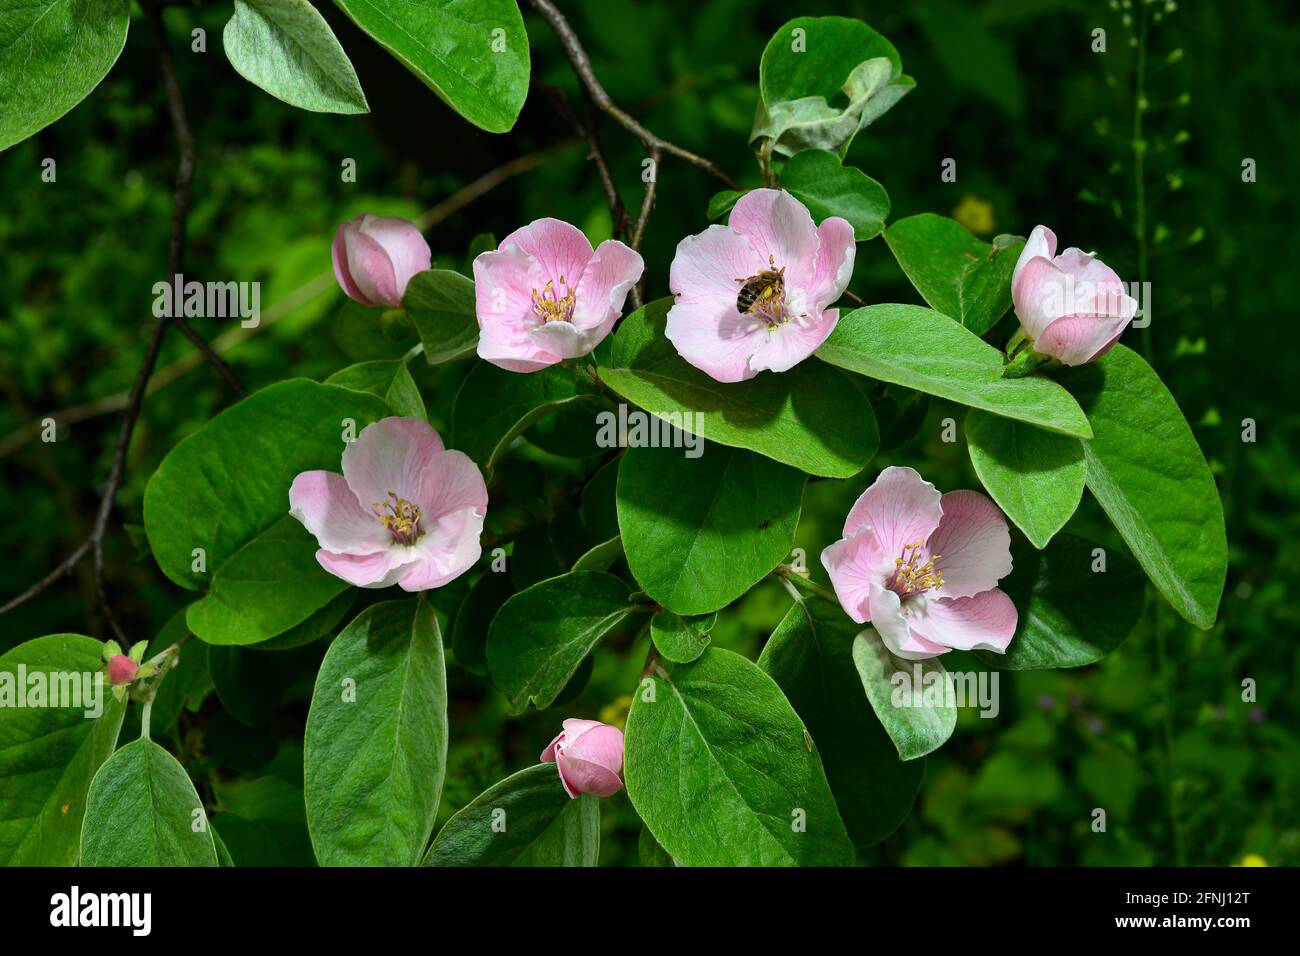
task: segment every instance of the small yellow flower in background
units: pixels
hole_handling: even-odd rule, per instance
[[[993,214],[993,204],[970,194],[966,194],[952,213],[953,218],[975,235],[987,235],[994,231],[996,224]]]
[[[1257,854],[1249,853],[1242,857],[1241,861],[1238,865],[1242,867],[1266,867],[1269,865],[1263,857]]]
[[[631,695],[624,695],[617,698],[602,708],[599,715],[599,720],[603,723],[622,729],[625,725],[627,717],[632,701]]]

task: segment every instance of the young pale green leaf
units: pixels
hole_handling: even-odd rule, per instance
[[[336,385],[372,394],[384,400],[395,415],[425,420],[427,416],[425,405],[417,387],[404,361],[400,360],[373,360],[352,365],[338,371],[328,377],[324,384]]]
[[[725,190],[715,193],[710,199],[707,206],[706,214],[709,219],[719,219],[728,214],[735,204],[745,193],[744,191]]]
[[[323,865],[415,865],[434,826],[445,771],[448,734],[446,684],[442,639],[435,612],[425,599],[379,603],[366,609],[332,642],[318,673],[305,733],[304,758],[307,820],[317,859]]]
[[[796,154],[787,161],[781,171],[781,185],[808,208],[817,224],[832,216],[844,218],[853,226],[855,239],[860,242],[868,240],[881,233],[890,210],[889,198],[882,185],[856,168],[844,165],[836,153],[826,150],[809,149]]]
[[[816,355],[829,363],[875,378],[907,387],[1075,437],[1092,437],[1088,419],[1070,393],[1045,377],[1002,378],[1003,354],[971,332],[934,310],[912,305],[883,304],[864,307],[844,316]]]
[[[475,354],[479,335],[473,280],[452,270],[430,269],[416,274],[409,282],[403,297],[402,307],[413,323],[420,337],[426,361],[431,365],[469,357]]]
[[[1040,670],[1083,666],[1105,657],[1128,637],[1140,619],[1145,601],[1145,583],[1140,567],[1124,554],[1103,549],[1094,543],[1069,534],[1061,534],[1041,552],[1023,540],[1013,539],[1013,571],[998,586],[1011,597],[1018,611],[1018,627],[1005,655],[982,651],[975,652],[988,664],[1004,670]]]
[[[885,112],[915,86],[915,81],[901,73],[901,60],[891,43],[859,19],[832,17],[796,17],[777,30],[765,48],[760,64],[759,79],[760,94],[750,142],[780,155],[791,156],[804,149],[831,149],[844,156],[854,136]],[[843,100],[844,106],[830,105]]]
[[[452,623],[452,647],[457,662],[472,673],[482,676],[487,674],[486,644],[492,619],[505,602],[516,590],[509,573],[489,571],[480,576],[467,594]]]
[[[115,748],[126,707],[112,698],[103,669],[102,642],[70,633],[42,637],[20,644],[0,656],[0,866],[74,866],[78,861],[81,825],[92,777]],[[38,706],[32,696],[38,685],[44,688]],[[60,695],[58,702],[69,706],[53,706],[55,689]]]
[[[935,751],[953,734],[956,722],[956,708],[950,703],[953,698],[951,679],[938,657],[916,662],[894,657],[873,629],[867,627],[854,639],[852,650],[852,658],[867,697],[902,760],[910,761]]]
[[[748,449],[811,474],[829,477],[849,477],[861,470],[875,454],[879,439],[870,403],[848,376],[809,360],[782,374],[762,374],[745,382],[722,384],[683,360],[664,334],[667,313],[674,301],[671,296],[650,303],[626,318],[615,335],[608,366],[598,369],[602,382],[662,421],[721,444]],[[607,414],[607,427],[618,428],[617,412]]]
[[[685,458],[680,450],[661,448],[631,448],[626,451],[618,474],[617,501],[618,519],[629,568],[642,589],[664,607],[683,615],[704,614],[723,608],[759,581],[789,555],[799,515],[805,477],[799,471],[742,450],[708,443],[698,459]]]
[[[980,241],[955,220],[924,212],[898,221],[885,230],[884,237],[900,266],[913,285],[931,307],[955,319],[978,336],[991,329],[1011,305],[1011,277],[1026,240],[1021,237],[1000,234],[991,244]]]
[[[423,862],[423,866],[595,866],[599,852],[599,800],[589,794],[572,800],[563,788],[555,764],[544,763],[531,766],[494,785],[453,816],[440,831]]]
[[[1082,444],[1079,440],[972,408],[967,417],[965,427],[971,461],[981,482],[1006,514],[1037,548],[1043,548],[1073,515],[1082,497],[1086,469]]]
[[[267,387],[222,412],[171,450],[149,481],[144,498],[144,523],[156,561],[169,579],[190,590],[208,587],[216,570],[259,535],[280,521],[288,511],[288,492],[294,478],[302,471],[317,469],[339,471],[345,432],[359,434],[365,425],[391,414],[387,405],[374,395],[302,379],[292,379]],[[194,549],[202,549],[203,570],[196,570],[199,558]]]
[[[488,634],[485,659],[495,684],[507,695],[511,713],[521,713],[531,701],[541,710],[551,705],[598,642],[633,611],[627,584],[615,576],[595,571],[576,571],[541,581],[510,597],[493,618]]]
[[[63,116],[96,88],[121,54],[127,38],[130,10],[129,0],[12,0],[0,5],[0,90],[5,91],[0,103],[0,151],[23,140]]]
[[[651,622],[651,637],[660,655],[667,660],[678,663],[689,663],[697,659],[707,648],[710,642],[709,632],[716,623],[717,613],[684,617],[668,610],[663,610],[655,614]]]
[[[234,13],[223,30],[223,44],[227,57],[237,72],[250,82],[286,103],[309,111],[345,114],[366,113],[369,108],[352,64],[326,21],[308,0],[234,0]]]
[[[625,773],[629,797],[657,841],[671,857],[688,866],[852,865],[854,849],[841,820],[812,738],[776,683],[753,663],[738,654],[712,647],[693,663],[654,669],[636,693],[627,721]]]
[[[1095,436],[1084,444],[1087,484],[1154,584],[1181,616],[1204,630],[1214,625],[1226,577],[1227,549],[1223,511],[1215,481],[1192,432],[1172,395],[1152,368],[1137,353],[1118,344],[1098,362],[1065,371],[1059,378],[1087,411]]]
[[[623,549],[621,537],[617,536],[594,546],[580,556],[574,563],[571,570],[576,571],[586,570],[601,571],[606,571],[623,556]]]
[[[214,867],[218,865],[215,844],[203,806],[186,771],[172,755],[148,738],[140,738],[122,747],[100,767],[91,784],[81,835],[81,866],[97,867],[151,866],[156,867]]]
[[[286,514],[240,548],[215,570],[208,593],[189,607],[186,619],[189,627],[201,640],[214,645],[249,645],[269,640],[309,621],[315,613],[339,598],[350,585],[324,570],[314,558],[318,544],[296,519]]]
[[[465,378],[456,396],[452,414],[452,446],[464,452],[490,472],[498,459],[511,442],[531,425],[556,409],[574,401],[594,402],[598,400],[585,378],[573,369],[556,365],[533,373],[520,373],[508,371],[480,360]],[[593,409],[592,428],[596,427]]]
[[[894,831],[908,815],[920,786],[925,760],[902,761],[868,701],[853,662],[854,639],[862,629],[833,604],[816,598],[796,601],[767,642],[757,664],[772,677],[806,725],[820,752],[832,793],[855,847],[866,847],[878,842]]]
[[[520,11],[514,0],[400,0],[334,0],[353,21],[429,87],[441,99],[471,123],[492,133],[511,130],[527,96],[530,70],[529,46]]]

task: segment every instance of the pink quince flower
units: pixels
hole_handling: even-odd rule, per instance
[[[110,684],[115,687],[129,684],[133,682],[139,669],[138,663],[127,655],[118,654],[113,656],[108,663],[108,673]]]
[[[843,609],[857,623],[871,622],[892,654],[911,661],[934,657],[953,649],[981,649],[1004,653],[1015,632],[1018,618],[1014,603],[995,584],[1012,569],[1009,528],[1000,510],[984,495],[967,489],[943,494],[911,468],[889,466],[857,500],[844,523],[843,538],[823,551],[821,556]]]
[[[404,219],[363,214],[338,226],[332,245],[332,258],[335,275],[340,285],[349,297],[369,307],[399,308],[408,283],[413,276],[432,267],[430,250],[419,229],[412,223]]]
[[[1083,364],[1097,360],[1117,341],[1136,313],[1138,305],[1116,273],[1090,253],[1072,247],[1056,256],[1057,238],[1048,227],[1037,225],[1031,234],[1014,268],[1012,284],[1012,294],[1015,312],[1033,349],[1068,366]]]
[[[342,475],[324,470],[303,472],[296,477],[289,491],[290,511],[318,540],[317,561],[329,572],[359,587],[380,588],[396,584],[412,593],[442,586],[468,570],[481,556],[480,537],[489,500],[484,480],[476,465],[462,452],[445,449],[439,434],[426,422],[417,418],[389,417],[366,426],[342,454]]]
[[[839,319],[839,310],[827,308],[841,296],[851,279],[856,249],[852,226],[841,217],[828,217],[816,228],[806,207],[784,190],[754,189],[740,198],[732,209],[727,226],[715,225],[680,242],[670,269],[669,287],[677,298],[666,319],[666,334],[683,358],[721,383],[750,379],[763,370],[786,371],[812,354],[831,333]]]
[[[540,761],[557,763],[562,784],[572,799],[584,793],[606,798],[618,792],[623,786],[621,777],[624,755],[624,740],[622,732],[617,728],[597,721],[571,718],[563,721],[563,730],[554,738],[541,755]]]
[[[644,267],[641,255],[618,240],[605,240],[594,250],[584,234],[573,225],[553,218],[542,218],[514,231],[501,242],[497,250],[479,254],[473,264],[477,316],[480,332],[477,354],[483,359],[508,371],[531,372],[590,353],[610,332],[621,313],[627,293],[640,278]]]

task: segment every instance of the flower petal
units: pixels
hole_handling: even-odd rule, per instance
[[[1010,597],[998,589],[991,589],[970,597],[936,599],[927,601],[911,618],[911,626],[923,639],[955,649],[968,650],[986,650],[1004,654],[1015,633],[1018,619],[1018,613]]]
[[[1131,320],[1131,316],[1109,316],[1073,315],[1060,318],[1051,323],[1035,341],[1035,350],[1055,358],[1064,365],[1074,366],[1088,363],[1101,356],[1119,339]]]
[[[434,453],[422,471],[418,500],[427,519],[436,520],[444,515],[469,509],[485,514],[488,504],[488,494],[483,476],[476,464],[465,454],[457,450],[445,450]]]
[[[819,315],[813,314],[800,319],[792,319],[773,329],[764,330],[765,334],[755,336],[756,345],[749,361],[749,366],[754,372],[769,370],[780,373],[786,371],[808,358],[822,344],[835,328],[839,317],[839,309],[829,309]]]
[[[481,538],[485,511],[467,508],[460,511],[443,514],[431,527],[427,521],[422,522],[425,532],[412,548],[414,558],[407,569],[396,581],[407,592],[417,592],[442,586],[469,570],[478,560],[482,553]]]
[[[928,539],[928,554],[937,558],[936,564],[945,581],[937,596],[945,598],[959,598],[971,596],[995,587],[1012,569],[1009,528],[1004,514],[987,496],[974,491],[960,490],[943,494],[941,500],[942,516],[937,529]]]
[[[499,245],[502,250],[513,243],[536,259],[541,267],[544,279],[553,282],[558,291],[562,284],[574,290],[593,253],[591,244],[580,229],[562,220],[547,217],[539,219],[510,233]]]
[[[302,523],[309,533],[315,536],[320,547],[332,552],[359,555],[371,554],[387,549],[391,536],[374,514],[362,506],[342,475],[325,471],[302,472],[294,479],[289,492],[290,514]]]
[[[891,653],[905,660],[922,660],[945,654],[949,648],[931,641],[916,633],[910,626],[910,615],[913,607],[924,602],[924,598],[910,598],[906,612],[898,595],[878,584],[873,583],[871,600],[872,610],[871,623]]]
[[[370,588],[381,588],[391,586],[404,573],[403,569],[409,561],[408,549],[391,547],[387,550],[364,555],[353,555],[329,552],[323,549],[317,551],[316,556],[319,563],[325,570],[355,586]]]
[[[644,272],[644,263],[640,254],[623,243],[615,240],[606,240],[596,248],[582,273],[575,292],[576,299],[571,321],[576,328],[583,331],[604,330],[592,347],[607,335],[622,311],[628,293]]]
[[[866,623],[871,617],[871,583],[883,584],[888,567],[893,562],[881,550],[871,529],[864,528],[857,533],[837,541],[822,551],[821,560],[828,573],[834,590],[845,613],[857,623]]]
[[[589,794],[599,797],[611,796],[623,788],[623,783],[618,774],[608,768],[569,754],[560,758],[559,763],[562,780],[571,796]]]
[[[720,382],[736,382],[754,377],[758,372],[750,366],[750,357],[766,333],[765,323],[756,317],[736,311],[734,300],[720,302],[715,299],[684,300],[679,298],[667,314],[665,333],[683,359]]]
[[[393,266],[386,251],[379,242],[359,228],[344,228],[343,235],[349,274],[368,305],[394,307],[401,303]]]
[[[418,505],[428,514],[427,502],[421,499],[424,472],[435,455],[443,450],[443,443],[435,430],[425,420],[403,417],[389,417],[366,426],[355,441],[346,445],[342,458],[342,470],[348,484],[363,507],[384,501],[391,492]]]
[[[568,755],[603,767],[617,775],[622,771],[624,756],[624,737],[619,728],[593,721],[597,726],[583,728],[576,733],[568,728],[566,720],[566,732],[568,739],[565,749]]]
[[[337,280],[347,295],[354,300],[366,305],[373,305],[352,279],[348,266],[346,233],[349,228],[353,228],[352,223],[345,223],[340,225],[336,231],[331,244],[331,255],[334,272]]]
[[[872,529],[883,553],[891,560],[902,555],[903,546],[926,541],[938,526],[942,517],[941,495],[932,483],[924,480],[913,468],[892,466],[883,470],[872,485],[857,499],[846,520],[844,527],[845,536],[853,535],[866,526]]]
[[[534,328],[529,334],[534,347],[533,360],[538,361],[540,357],[553,355],[562,360],[577,358],[590,353],[608,333],[608,329],[579,330],[572,322],[558,320],[545,323]]]
[[[725,226],[711,225],[702,232],[679,241],[670,269],[669,288],[677,297],[678,303],[708,301],[719,306],[727,305],[736,312],[736,300],[747,278],[767,267],[766,255],[761,256],[747,238]]]
[[[808,288],[813,278],[819,243],[818,231],[806,207],[785,190],[755,189],[747,193],[737,201],[729,216],[728,227],[746,237],[758,254],[762,268],[784,268],[787,284]]]
[[[384,249],[394,275],[397,299],[400,301],[411,278],[419,272],[429,270],[431,266],[431,251],[417,226],[407,220],[395,217],[380,217],[365,215],[360,225],[361,230]]]
[[[1044,225],[1037,225],[1031,233],[1018,259],[1013,271],[1013,286],[1024,268],[1033,258],[1040,257],[1051,260],[1054,256],[1057,245],[1057,238],[1054,232]]]
[[[852,277],[856,253],[856,243],[852,225],[840,217],[827,217],[818,228],[819,245],[812,276],[806,291],[810,311],[822,311],[837,301],[846,289]]]
[[[561,742],[565,736],[565,732],[563,730],[555,736],[542,753],[539,759],[540,762],[556,762],[557,758],[557,749]]]
[[[1068,281],[1065,273],[1053,262],[1045,258],[1037,257],[1027,262],[1013,281],[1012,294],[1015,313],[1030,338],[1036,340],[1052,321],[1063,315],[1066,307]]]

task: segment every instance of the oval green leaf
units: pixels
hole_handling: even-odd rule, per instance
[[[421,341],[425,358],[430,365],[469,357],[475,354],[479,335],[473,280],[452,270],[430,269],[416,274],[409,282],[403,297],[402,307],[415,326]]]
[[[799,152],[789,159],[781,169],[781,185],[808,208],[814,220],[819,224],[828,217],[837,216],[845,219],[853,226],[855,239],[860,242],[868,240],[881,233],[890,210],[889,198],[882,185],[855,167],[843,165],[839,156],[832,151],[811,149]]]
[[[336,385],[372,394],[383,400],[395,415],[423,419],[427,418],[425,405],[414,380],[404,361],[395,359],[367,361],[349,366],[336,372],[325,379],[325,384]]]
[[[650,631],[653,643],[661,656],[669,661],[677,663],[689,663],[697,659],[708,648],[710,641],[709,632],[717,621],[716,613],[685,617],[664,609],[653,616]]]
[[[957,709],[948,702],[954,699],[951,678],[938,657],[914,662],[893,656],[873,628],[865,628],[853,641],[852,657],[866,695],[901,759],[905,761],[915,760],[938,749],[954,733]]]

